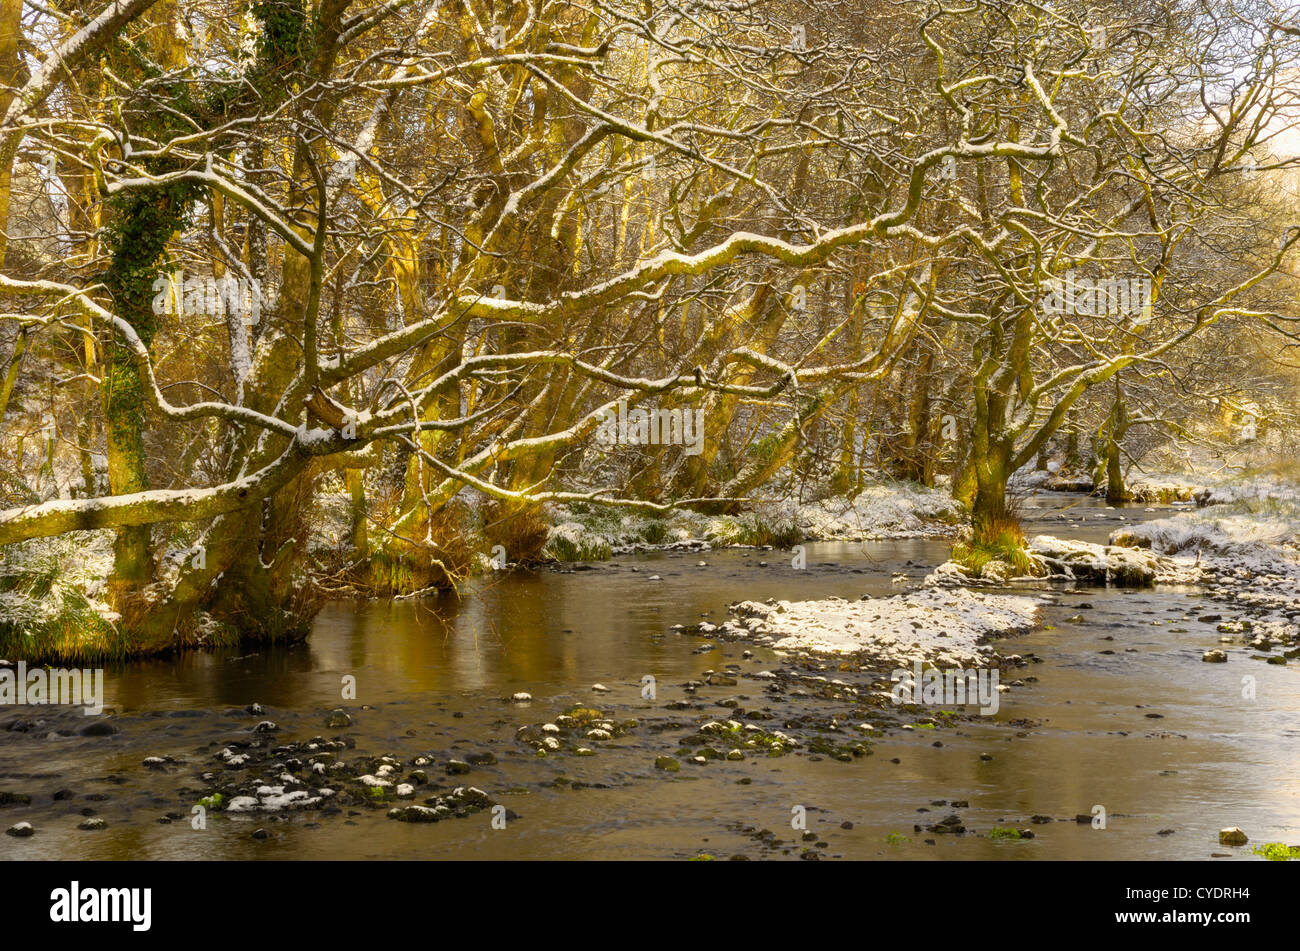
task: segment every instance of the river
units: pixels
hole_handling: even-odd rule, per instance
[[[1295,667],[1266,665],[1232,645],[1228,664],[1203,664],[1200,653],[1219,644],[1212,615],[1234,616],[1190,590],[1056,589],[1042,627],[999,648],[1036,657],[993,717],[969,717],[935,730],[886,725],[869,755],[846,762],[801,751],[777,758],[683,762],[675,774],[654,768],[656,756],[677,752],[663,724],[732,716],[716,702],[735,697],[743,709],[766,709],[780,723],[793,716],[835,716],[846,704],[788,691],[777,696],[744,674],[781,668],[783,660],[765,649],[674,632],[671,626],[723,620],[730,601],[888,595],[918,582],[949,550],[943,540],[809,544],[805,570],[793,569],[788,551],[647,552],[571,570],[524,570],[434,600],[328,605],[303,645],[184,655],[106,671],[113,736],[82,737],[80,712],[43,707],[30,730],[0,732],[0,789],[31,795],[32,804],[0,807],[0,821],[29,820],[38,831],[28,839],[0,838],[3,858],[210,859],[472,859],[797,857],[808,848],[827,859],[1203,859],[1219,853],[1252,860],[1249,850],[1219,847],[1217,829],[1240,825],[1256,842],[1300,840],[1300,678]],[[359,753],[431,756],[432,790],[470,782],[518,814],[499,829],[484,814],[434,823],[393,822],[381,807],[255,816],[215,815],[195,830],[189,811],[215,753],[262,719],[273,720],[283,737],[347,734]],[[639,723],[630,735],[594,745],[596,755],[539,757],[514,735],[520,724],[541,724],[578,702]],[[1027,530],[1098,542],[1125,521],[1168,515],[1168,507],[1109,508],[1081,497],[1045,494],[1029,499]],[[445,778],[442,761],[489,752],[498,762]],[[736,686],[682,686],[728,664],[740,678]],[[961,836],[914,831],[955,812],[969,831]],[[326,730],[325,717],[340,706],[354,718],[347,730]],[[1032,830],[1033,839],[990,838],[993,826]],[[76,825],[88,811],[108,822],[103,831],[80,831]],[[657,680],[656,700],[641,698],[645,674]],[[160,770],[140,765],[150,755],[178,761]],[[1105,828],[1074,819],[1105,809]],[[1243,697],[1243,676],[1255,677],[1254,699]],[[790,822],[805,812],[808,842]],[[822,676],[849,679],[828,659]],[[355,699],[342,699],[347,679],[355,677]],[[529,704],[507,701],[517,691],[533,695]],[[265,707],[257,718],[242,711],[251,702]]]

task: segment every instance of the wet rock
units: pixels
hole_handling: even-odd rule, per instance
[[[526,725],[519,728],[514,735],[517,741],[534,745],[540,742],[544,737],[543,727],[531,725]]]
[[[35,831],[31,823],[23,821],[17,823],[6,830],[6,834],[15,837],[29,837],[33,835]]]
[[[1247,835],[1238,827],[1230,827],[1219,830],[1219,841],[1221,845],[1232,846],[1238,846],[1245,845],[1248,841]]]
[[[470,764],[460,760],[452,759],[447,762],[445,766],[446,773],[450,775],[461,775],[469,773],[472,770]]]
[[[266,720],[258,723],[254,728],[253,732],[258,733],[263,733],[277,732],[279,729],[278,725],[272,721]]]
[[[90,817],[82,820],[77,826],[78,829],[84,831],[98,831],[106,829],[108,824],[104,819],[97,817]]]
[[[351,716],[342,709],[338,708],[330,712],[326,719],[326,727],[332,729],[339,729],[351,726],[353,722]]]
[[[31,796],[26,794],[0,790],[0,807],[15,805],[29,805],[31,802]]]
[[[119,728],[106,720],[98,720],[84,726],[78,731],[80,736],[87,737],[101,737],[114,735],[120,732]]]
[[[1226,663],[1228,659],[1227,653],[1222,650],[1214,649],[1205,652],[1202,656],[1202,661],[1209,663]]]
[[[963,834],[966,830],[959,815],[953,814],[948,816],[939,822],[926,828],[926,831],[939,834]]]
[[[533,698],[531,694],[521,691],[513,694],[510,699],[512,702],[521,703],[531,702]]]
[[[678,772],[680,769],[680,764],[675,758],[668,756],[660,756],[655,758],[655,768],[661,770],[672,772]]]
[[[1054,575],[1062,575],[1082,582],[1130,587],[1144,587],[1153,585],[1159,576],[1172,575],[1175,571],[1172,561],[1145,549],[1128,548],[1117,545],[1101,545],[1040,535],[1031,539],[1029,545],[1032,555]]]
[[[441,799],[445,802],[453,802],[465,806],[470,806],[482,809],[494,804],[493,800],[481,789],[471,786],[467,787],[463,786],[455,789],[451,794]]]

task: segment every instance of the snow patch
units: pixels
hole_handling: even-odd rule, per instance
[[[851,602],[836,598],[813,601],[764,603],[744,601],[730,607],[737,620],[726,622],[718,632],[732,638],[748,639],[781,651],[844,654],[866,653],[884,664],[903,664],[919,659],[953,666],[986,660],[992,649],[984,643],[990,638],[1026,632],[1038,624],[1041,598],[986,594],[960,589],[927,588],[911,593]]]

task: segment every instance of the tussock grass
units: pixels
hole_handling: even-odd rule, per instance
[[[1017,576],[1033,575],[1037,570],[1036,564],[1028,552],[1026,540],[1020,521],[1018,499],[1009,500],[1005,512],[1000,516],[981,521],[973,526],[971,538],[953,545],[951,559],[973,575],[978,575],[985,566],[991,562],[1000,561],[1010,565]]]
[[[752,512],[736,516],[719,516],[712,525],[716,542],[727,545],[770,546],[777,548],[789,548],[805,541],[805,532],[791,521],[782,523],[765,521]]]
[[[111,565],[111,532],[74,532],[58,537],[13,544],[0,549],[0,658],[60,664],[102,663],[120,660],[128,654],[130,641],[106,607],[98,599]]]

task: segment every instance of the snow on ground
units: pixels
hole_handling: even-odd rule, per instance
[[[1168,555],[1200,551],[1218,554],[1274,559],[1289,551],[1293,556],[1297,548],[1297,533],[1300,529],[1300,505],[1285,502],[1257,503],[1247,501],[1221,504],[1167,518],[1131,525],[1112,534],[1111,543],[1146,548]]]
[[[1195,584],[1200,578],[1200,572],[1191,559],[1167,557],[1144,549],[1114,545],[1102,545],[1039,534],[1030,540],[1028,548],[1037,561],[1049,570],[1049,577],[1062,577],[1081,582],[1129,587],[1147,586],[1154,584]]]
[[[1164,502],[1191,501],[1201,505],[1220,504],[1246,500],[1293,499],[1300,498],[1300,491],[1293,480],[1278,475],[1259,473],[1248,474],[1232,470],[1221,470],[1208,474],[1191,474],[1184,472],[1164,472],[1130,473],[1126,482],[1126,489],[1132,501],[1147,502]]]
[[[984,594],[964,589],[928,588],[891,597],[850,601],[834,598],[813,601],[741,602],[730,607],[735,618],[712,630],[700,629],[705,636],[749,640],[781,651],[841,654],[866,654],[882,664],[906,665],[917,659],[943,665],[965,665],[986,660],[993,650],[984,643],[990,638],[1026,632],[1039,622],[1040,600],[1028,597]]]
[[[1296,643],[1300,627],[1300,502],[1273,499],[1265,501],[1237,501],[1127,527],[1112,534],[1111,542],[1142,547],[1184,563],[1194,562],[1209,598],[1249,612],[1250,617],[1220,625],[1221,632],[1245,634],[1251,645],[1265,649],[1271,645]]]
[[[710,516],[681,508],[661,516],[591,505],[582,510],[561,506],[551,507],[552,528],[544,553],[562,560],[594,560],[614,554],[659,547],[702,547],[747,544],[787,545],[810,540],[858,540],[954,533],[964,516],[946,489],[904,483],[879,483],[867,487],[853,499],[830,499],[802,502],[793,499],[754,504],[739,514]]]
[[[1047,469],[1036,469],[1032,463],[1013,473],[1008,482],[1008,489],[1012,492],[1021,493],[1039,490],[1070,492],[1090,492],[1093,488],[1093,480],[1087,473],[1064,467],[1057,460],[1053,460]]]
[[[1003,585],[1011,582],[1064,581],[1124,587],[1142,587],[1157,584],[1196,584],[1201,578],[1200,570],[1191,558],[1170,558],[1139,548],[1096,544],[1039,534],[1028,541],[1027,553],[1035,567],[1028,575],[1018,575],[1014,566],[997,558],[984,563],[977,574],[956,561],[945,562],[928,575],[923,582],[924,586]]]
[[[885,483],[867,487],[854,500],[830,499],[813,503],[798,504],[786,503],[785,509],[811,540],[855,540],[945,533],[965,517],[947,489],[931,488],[909,483]]]

